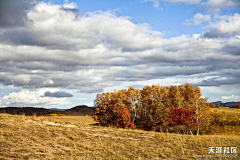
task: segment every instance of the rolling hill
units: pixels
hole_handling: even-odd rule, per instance
[[[77,116],[92,115],[94,114],[95,108],[93,107],[89,107],[85,105],[78,105],[80,106],[76,106],[70,109],[64,110],[56,110],[43,108],[27,107],[10,107],[0,108],[0,113],[7,113],[15,115],[25,115],[29,116],[34,115],[39,116],[49,114],[63,114],[69,116]]]

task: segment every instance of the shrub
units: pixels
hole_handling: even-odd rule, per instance
[[[240,109],[240,104],[235,104],[235,105],[230,108],[236,108]]]
[[[154,124],[153,123],[149,123],[145,122],[143,125],[143,129],[147,131],[150,131],[154,129]]]
[[[120,128],[136,128],[135,124],[132,121],[130,116],[130,112],[128,108],[123,104],[121,99],[117,98],[113,99],[109,102],[104,102],[100,107],[96,108],[93,118],[95,121],[99,122],[100,125],[104,126],[108,126]]]
[[[197,120],[193,118],[195,112],[190,110],[184,109],[183,108],[175,109],[171,108],[171,115],[169,119],[170,123],[170,125],[174,127],[174,132],[176,132],[185,133],[190,131],[190,128],[195,127],[197,124]]]
[[[209,107],[212,108],[216,108],[215,104],[211,103],[208,103]]]

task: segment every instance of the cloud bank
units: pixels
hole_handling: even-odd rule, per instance
[[[105,12],[101,11],[88,13],[81,15],[77,15],[78,7],[73,3],[65,3],[64,6],[40,2],[33,6],[27,9],[23,8],[19,16],[24,17],[23,23],[7,23],[12,27],[6,28],[1,25],[0,32],[0,82],[2,85],[19,87],[25,89],[19,92],[7,95],[3,100],[8,104],[12,104],[17,103],[21,104],[29,102],[29,104],[66,104],[70,103],[64,98],[73,96],[66,92],[43,90],[41,88],[59,88],[75,89],[82,93],[95,93],[102,92],[105,88],[119,85],[126,82],[134,82],[180,76],[192,76],[202,80],[194,83],[203,86],[214,86],[239,84],[240,68],[239,64],[240,58],[240,51],[239,24],[239,14],[230,15],[230,16],[219,17],[219,21],[213,22],[206,27],[209,31],[203,35],[199,34],[190,35],[184,35],[167,39],[163,38],[163,33],[151,29],[148,24],[135,24],[127,17],[120,17],[109,11]],[[190,22],[197,25],[212,19],[207,15],[197,14]],[[168,2],[200,3],[200,0],[192,1],[172,1]],[[220,39],[225,36],[229,37],[225,39]],[[23,96],[28,98],[24,101]],[[34,88],[36,91],[29,91]],[[32,93],[33,97],[29,96]]]

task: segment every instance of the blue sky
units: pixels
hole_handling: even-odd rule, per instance
[[[184,3],[173,3],[161,2],[159,7],[154,7],[154,2],[146,2],[139,0],[129,0],[131,1],[125,0],[120,1],[118,0],[103,0],[99,1],[93,0],[83,1],[74,1],[78,6],[80,14],[84,14],[88,12],[105,11],[110,11],[114,12],[118,16],[123,16],[129,17],[132,22],[136,24],[147,23],[153,30],[157,30],[165,33],[165,37],[172,37],[179,36],[183,34],[187,34],[191,35],[195,33],[201,33],[202,31],[201,26],[203,25],[198,26],[186,25],[182,25],[186,19],[190,19],[201,9],[198,4],[191,4],[187,5]],[[56,0],[58,1],[49,1],[45,0],[45,2],[49,2],[58,4],[63,5],[65,1]],[[204,10],[202,9],[204,13]]]
[[[67,0],[37,0],[33,1],[27,0],[9,1],[0,1],[0,106],[26,106],[66,108],[84,104],[92,106],[97,93],[124,89],[131,86],[141,88],[146,85],[158,84],[163,85],[179,85],[188,83],[192,85],[198,85],[201,89],[203,97],[209,97],[209,102],[218,101],[240,101],[240,83],[239,79],[240,73],[240,12],[240,1],[232,0],[111,0]]]

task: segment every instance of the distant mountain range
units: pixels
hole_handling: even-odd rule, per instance
[[[234,106],[236,104],[240,104],[240,102],[226,102],[219,101],[215,102],[210,102],[216,105],[217,107],[218,102],[221,106],[226,107],[228,107],[226,106],[230,107]]]
[[[93,107],[89,107],[85,105],[79,105],[81,106],[77,106],[70,109],[62,109],[52,108],[48,109],[44,108],[26,107],[10,107],[0,108],[0,113],[5,113],[21,115],[28,115],[26,116],[34,115],[38,116],[42,115],[51,114],[63,114],[67,116],[77,116],[92,115],[94,114],[95,108]]]

